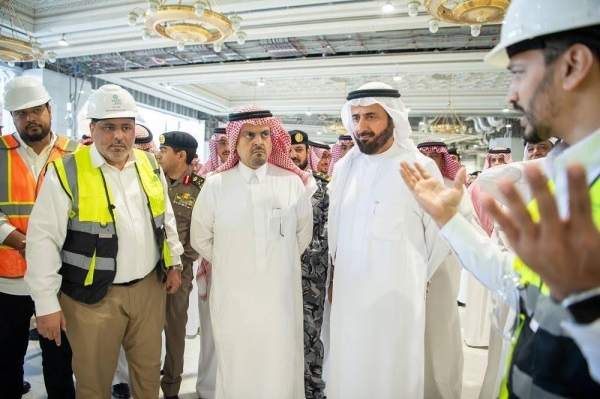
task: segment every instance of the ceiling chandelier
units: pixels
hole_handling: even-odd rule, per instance
[[[248,36],[241,28],[242,19],[238,14],[228,17],[214,9],[209,0],[198,0],[189,5],[181,4],[182,0],[169,5],[167,0],[146,0],[147,10],[137,8],[127,13],[128,25],[135,26],[139,17],[143,18],[142,39],[149,40],[153,33],[168,39],[176,41],[178,50],[183,50],[187,44],[213,44],[214,51],[219,52],[223,42],[235,33],[238,44],[243,44]],[[219,8],[214,0],[213,0],[215,8]]]
[[[424,0],[425,7],[431,18],[428,22],[430,32],[434,33],[438,32],[440,20],[451,24],[468,25],[471,27],[471,34],[475,37],[479,36],[481,30],[481,26],[487,24],[502,23],[506,10],[510,4],[510,0]],[[420,5],[420,0],[409,0],[409,15],[414,17],[418,15],[418,8]]]
[[[448,92],[448,101],[446,107],[440,116],[439,116],[430,124],[429,128],[431,133],[435,134],[448,135],[460,133],[464,134],[467,130],[467,127],[458,116],[454,110],[451,103],[451,82],[452,74],[449,75]]]
[[[14,7],[11,0],[6,0],[2,2],[0,26],[0,61],[6,62],[10,66],[14,66],[16,62],[28,62],[37,60],[39,66],[42,67],[45,65],[44,51],[39,43],[30,34],[25,28]],[[56,54],[51,51],[48,55],[49,59],[56,60]]]

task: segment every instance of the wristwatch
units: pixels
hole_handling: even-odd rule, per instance
[[[183,265],[181,264],[176,264],[178,265],[174,265],[170,266],[170,270],[171,269],[181,272],[183,271]]]

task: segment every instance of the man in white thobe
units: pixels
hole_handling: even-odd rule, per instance
[[[331,317],[330,355],[328,399],[376,399],[422,398],[424,393],[424,354],[425,294],[427,282],[440,264],[449,255],[449,249],[437,234],[437,227],[412,198],[397,172],[400,160],[418,161],[441,180],[441,174],[435,163],[421,154],[409,138],[411,131],[406,110],[397,91],[382,83],[369,83],[348,95],[348,101],[342,109],[342,120],[356,144],[337,165],[330,191],[329,237],[331,258],[334,266]]]
[[[227,130],[230,148],[229,159],[208,178],[193,211],[191,233],[192,246],[207,260],[212,263],[210,295],[210,307],[217,358],[217,377],[216,398],[240,399],[289,399],[304,398],[303,369],[303,316],[300,256],[310,242],[312,235],[312,207],[310,199],[317,186],[311,174],[298,169],[289,158],[290,138],[278,119],[273,118],[271,112],[252,106],[242,108],[230,115]]]
[[[460,263],[454,254],[449,254],[431,278],[427,291],[425,341],[425,399],[460,399],[462,390],[463,356],[461,328],[457,302],[461,273]],[[445,185],[453,187],[456,174],[463,166],[456,162],[448,151],[446,144],[433,139],[427,139],[416,146],[422,154],[434,160],[442,175]],[[463,195],[460,207],[461,214],[476,224],[478,223],[473,206],[468,195]]]

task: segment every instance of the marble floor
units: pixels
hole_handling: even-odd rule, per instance
[[[462,399],[477,399],[479,394],[484,375],[487,362],[487,350],[471,348],[463,344],[464,354],[463,391]],[[25,379],[31,383],[32,387],[31,392],[22,397],[25,399],[42,399],[46,397],[42,373],[41,360],[41,352],[37,341],[30,341],[25,363]],[[197,369],[198,354],[200,349],[200,344],[199,335],[186,340],[185,362],[183,379],[180,396],[181,399],[197,399],[195,388]],[[461,324],[464,319],[464,308],[460,308]]]

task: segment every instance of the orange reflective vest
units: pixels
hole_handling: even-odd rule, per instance
[[[15,135],[0,136],[0,212],[6,215],[9,223],[22,233],[26,235],[29,218],[38,192],[45,175],[45,167],[36,181],[26,163],[16,151],[20,144]],[[26,269],[26,263],[24,257],[20,255],[18,251],[8,246],[0,244],[0,278],[19,278],[24,276]],[[46,162],[46,164],[65,155],[73,152],[82,146],[79,143],[61,136],[58,136]]]

